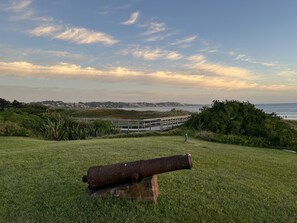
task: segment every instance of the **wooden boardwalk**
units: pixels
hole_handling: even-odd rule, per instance
[[[123,119],[111,120],[115,128],[116,128],[122,131],[128,132],[132,132],[153,131],[163,131],[168,130],[181,125],[185,123],[190,117],[190,115],[187,115],[183,116],[179,116],[167,117],[148,119],[140,119],[132,120],[134,119],[127,120]]]

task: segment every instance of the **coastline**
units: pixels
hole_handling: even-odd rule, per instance
[[[269,114],[274,113],[280,117],[286,120],[297,120],[297,103],[279,103],[277,104],[255,104],[255,107],[264,111],[264,112]],[[199,105],[195,106],[170,106],[150,107],[132,107],[120,108],[124,110],[146,111],[159,111],[164,112],[172,110],[172,109],[181,110],[192,112],[199,112],[200,109],[204,106],[210,106],[208,105]]]

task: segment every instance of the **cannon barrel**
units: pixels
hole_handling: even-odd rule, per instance
[[[83,182],[87,182],[89,185],[89,189],[96,189],[108,186],[113,185],[132,182],[137,182],[143,178],[162,173],[183,169],[192,169],[192,159],[190,154],[186,154],[184,155],[178,155],[167,157],[158,158],[146,160],[142,160],[131,162],[114,164],[102,166],[94,166],[89,168],[86,176],[83,176]]]

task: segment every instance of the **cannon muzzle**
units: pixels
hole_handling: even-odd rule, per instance
[[[177,170],[186,169],[192,169],[192,158],[190,154],[186,154],[184,155],[179,155],[146,160],[141,160],[133,162],[121,163],[114,164],[110,165],[100,166],[94,166],[89,168],[86,176],[83,176],[82,181],[89,184],[89,189],[93,190],[109,186],[114,185],[132,182],[138,182],[143,178],[158,174]]]

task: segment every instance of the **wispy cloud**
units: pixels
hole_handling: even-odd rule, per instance
[[[10,2],[8,5],[2,6],[2,10],[12,13],[12,14],[9,18],[9,19],[14,21],[23,20],[31,20],[35,15],[36,14],[34,10],[30,7],[32,3],[32,0],[12,0],[14,1],[10,1]]]
[[[164,40],[166,37],[165,35],[159,35],[155,36],[152,36],[145,39],[146,42],[152,42]]]
[[[54,38],[72,42],[79,44],[90,44],[98,42],[101,42],[106,45],[112,45],[118,42],[117,40],[116,40],[112,37],[104,33],[92,31],[85,28],[73,27],[71,28],[66,28],[63,33],[58,33]]]
[[[152,42],[161,41],[167,38],[176,34],[176,31],[172,31],[170,32],[162,32],[151,35],[146,35],[145,38],[146,36],[145,41],[148,42]]]
[[[196,40],[197,38],[197,36],[195,35],[187,37],[186,37],[182,39],[178,39],[175,41],[168,44],[172,45],[181,45],[188,44]]]
[[[138,12],[135,12],[131,14],[129,19],[121,23],[121,24],[126,25],[130,25],[135,24],[140,14],[140,12],[136,11]]]
[[[268,62],[257,60],[254,58],[245,54],[239,53],[233,52],[235,51],[230,51],[228,54],[234,58],[234,60],[240,61],[253,64],[261,65],[267,67],[277,67],[278,65],[277,63],[273,62]]]
[[[281,77],[290,78],[297,78],[297,70],[284,70],[282,71],[277,74],[277,75]]]
[[[187,58],[188,60],[198,63],[202,63],[206,62],[206,58],[202,55],[198,54],[199,55],[194,55]]]
[[[206,59],[203,55],[194,55],[190,57],[188,57],[188,60],[193,62],[194,63],[189,66],[194,70],[207,73],[212,74],[219,76],[232,77],[234,78],[248,80],[254,79],[257,77],[252,72],[246,69],[239,67],[229,66],[208,62]]]
[[[272,91],[295,91],[297,90],[297,86],[295,85],[279,84],[274,84],[270,85],[265,85],[259,86],[259,90]]]
[[[4,9],[8,11],[19,12],[24,10],[27,9],[32,2],[32,0],[13,0],[10,5],[4,8]]]
[[[146,35],[150,35],[166,31],[167,29],[165,23],[162,23],[152,22],[148,24],[142,26],[147,27],[147,30],[141,34]]]
[[[39,65],[24,61],[18,61],[14,62],[0,62],[0,75],[5,76],[7,75],[10,76],[32,77],[39,78],[81,78],[85,79],[100,78],[100,77],[105,78],[111,77],[112,78],[126,76],[124,77],[134,76],[138,76],[142,74],[141,72],[130,70],[127,68],[122,67],[118,67],[112,68],[108,70],[102,70],[91,67],[82,67],[78,65],[69,63],[60,63],[53,65]]]
[[[29,31],[29,33],[33,36],[37,36],[39,37],[44,36],[71,42],[78,44],[92,44],[97,42],[101,42],[105,45],[113,45],[119,42],[117,40],[110,36],[105,33],[97,32],[85,28],[77,27],[67,27],[55,26],[51,25],[53,26],[41,26]]]
[[[118,6],[117,4],[113,4],[101,5],[99,11],[96,13],[103,16],[110,14],[114,14],[119,12],[118,11],[122,10],[126,10],[130,8],[131,8],[132,4],[128,3],[129,4],[126,4]]]
[[[67,52],[68,51],[59,51],[55,50],[41,51],[39,50],[35,52],[38,54],[43,54],[47,55],[54,56],[61,58],[66,58],[77,59],[81,59],[85,57],[87,57],[80,54]]]
[[[171,51],[163,50],[159,48],[152,49],[148,47],[143,47],[145,48],[140,48],[128,50],[126,50],[122,53],[125,54],[130,54],[134,57],[139,58],[141,58],[145,60],[177,60],[182,58],[183,56],[179,53],[175,51]]]
[[[183,57],[180,53],[173,51],[169,51],[166,55],[166,59],[171,60],[177,60],[182,58]]]
[[[250,83],[246,81],[240,80],[224,80],[223,78],[215,77],[211,77],[203,75],[193,74],[192,75],[188,74],[172,72],[161,71],[157,71],[152,73],[149,75],[155,78],[160,82],[178,86],[178,85],[187,86],[194,86],[199,87],[197,86],[208,88],[224,89],[229,90],[240,90],[251,89],[257,87],[257,83]]]
[[[110,4],[109,5],[101,6],[100,7],[99,11],[97,12],[98,14],[104,16],[102,15],[107,15],[111,13],[113,10],[115,6],[114,6]]]
[[[292,85],[292,84],[295,85],[297,84],[297,70],[287,69],[285,70],[283,70],[277,73],[277,76],[281,78],[281,79],[285,79],[287,82],[288,83]]]
[[[39,36],[37,37],[46,36],[54,36],[57,31],[61,30],[62,27],[58,26],[51,25],[49,26],[41,26],[37,27],[32,30],[29,31],[29,34],[33,36]]]
[[[215,47],[209,47],[199,50],[201,53],[218,53],[221,51]]]
[[[34,9],[32,5],[33,1],[31,0],[11,0],[9,4],[5,5],[0,5],[0,11],[2,7],[2,10],[13,13],[9,16],[9,20],[14,21],[19,21],[30,20],[38,22],[49,22],[54,20],[54,18],[45,16],[41,16],[37,14],[39,13]]]
[[[58,50],[45,50],[33,48],[14,48],[0,47],[2,54],[7,56],[10,58],[26,59],[32,57],[34,57],[33,58],[37,56],[39,58],[45,56],[45,57],[56,58],[70,59],[75,60],[90,59],[90,56],[70,52],[63,50],[64,51]]]

